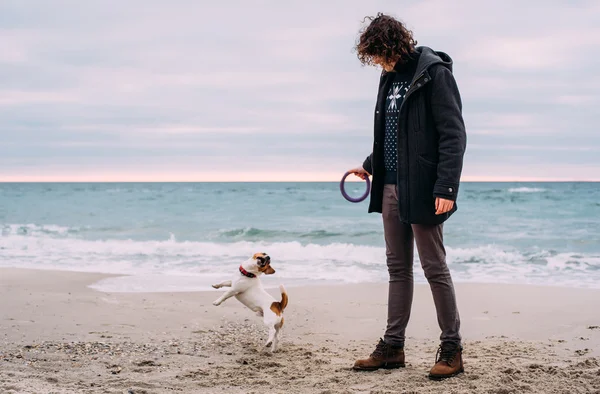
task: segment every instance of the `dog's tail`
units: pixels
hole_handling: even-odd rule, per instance
[[[282,284],[281,286],[280,284],[281,297],[282,297],[280,302],[276,301],[273,302],[270,309],[278,316],[281,316],[288,303],[288,297],[285,289]]]
[[[283,311],[286,307],[288,304],[288,296],[286,291],[283,285],[280,285],[279,288],[280,288],[281,296],[282,297],[280,303],[281,310],[283,313]]]

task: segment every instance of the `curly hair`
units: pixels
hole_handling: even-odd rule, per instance
[[[405,27],[403,23],[390,16],[386,15],[382,13],[378,13],[375,17],[364,17],[363,22],[370,20],[370,24],[365,27],[360,31],[360,35],[355,47],[358,58],[363,65],[374,65],[374,57],[382,58],[387,62],[404,62],[407,56],[414,51],[417,44],[413,37],[413,33]]]

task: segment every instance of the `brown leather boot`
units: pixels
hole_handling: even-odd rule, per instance
[[[375,349],[368,359],[357,360],[353,367],[354,370],[363,371],[373,371],[381,368],[386,369],[392,369],[405,367],[405,356],[403,347],[393,346],[386,344],[381,338]]]
[[[441,343],[436,355],[436,363],[429,373],[429,378],[433,380],[441,380],[452,377],[464,372],[462,357],[462,347],[457,344],[449,342]]]

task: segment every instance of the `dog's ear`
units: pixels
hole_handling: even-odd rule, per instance
[[[265,271],[266,276],[267,275],[271,275],[275,273],[276,271],[269,265],[268,265]]]
[[[275,273],[276,272],[270,265],[270,263],[267,263],[263,265],[259,265],[259,271],[267,275],[271,275]]]

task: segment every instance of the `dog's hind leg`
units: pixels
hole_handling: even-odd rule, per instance
[[[274,326],[275,332],[274,339],[273,339],[271,351],[274,352],[276,351],[278,347],[279,337],[280,332],[282,327],[283,327],[284,319],[282,315],[280,319],[276,324],[275,322]]]
[[[280,328],[275,328],[275,332],[272,343],[271,348],[271,352],[276,352],[278,347],[279,337]]]
[[[230,280],[226,280],[228,281],[220,282],[222,283],[212,285],[213,288],[218,289],[224,287],[231,287],[232,285],[232,281]]]

